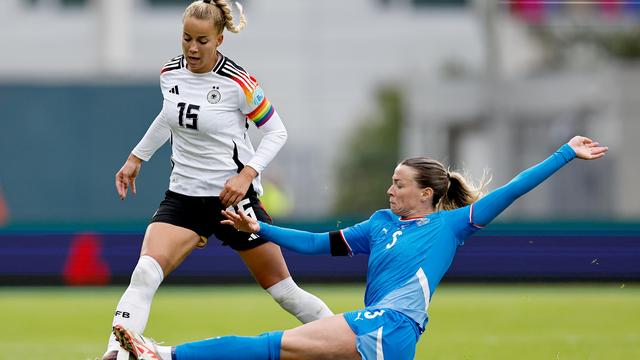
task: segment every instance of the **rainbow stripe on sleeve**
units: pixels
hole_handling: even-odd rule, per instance
[[[274,107],[272,105],[269,100],[265,97],[259,105],[250,113],[246,115],[250,120],[254,122],[257,127],[260,127],[266,123],[272,116],[275,111]]]
[[[247,105],[250,106],[259,102],[258,106],[251,112],[245,116],[254,122],[257,127],[264,125],[274,114],[275,110],[269,101],[265,96],[256,79],[239,66],[229,59],[224,57],[220,65],[216,67],[215,72],[230,79],[238,84],[245,96]]]

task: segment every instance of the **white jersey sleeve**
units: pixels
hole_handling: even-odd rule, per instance
[[[288,134],[278,114],[274,111],[269,122],[259,128],[263,132],[263,136],[254,155],[247,164],[257,171],[260,174],[272,160],[283,146],[287,139]]]
[[[233,64],[226,68],[238,86],[239,92],[239,107],[241,112],[262,131],[263,136],[253,156],[246,165],[250,166],[260,174],[274,158],[285,143],[287,139],[287,131],[282,121],[274,107],[265,95],[263,90],[258,83],[256,79],[237,65]]]
[[[157,150],[159,148],[171,137],[171,131],[164,115],[164,109],[162,109],[150,126],[141,140],[132,151],[132,154],[144,161],[148,161]]]

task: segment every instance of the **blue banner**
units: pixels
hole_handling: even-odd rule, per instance
[[[471,238],[460,249],[446,278],[453,279],[470,280],[640,280],[640,233],[637,226],[622,231],[615,227],[604,227],[599,230],[577,226],[551,229],[498,226],[496,230],[487,229]],[[98,285],[127,282],[139,256],[143,232],[128,232],[118,233],[64,232],[54,233],[21,231],[0,233],[0,284],[43,284]],[[253,281],[237,253],[212,238],[205,249],[194,251],[175,272],[168,277],[167,282],[204,283],[218,283],[242,281]],[[366,277],[367,256],[340,257],[299,255],[285,250],[285,258],[294,277],[322,281],[344,281],[361,280]]]

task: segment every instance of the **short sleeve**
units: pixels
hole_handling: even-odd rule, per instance
[[[371,237],[370,234],[371,230],[370,219],[359,223],[345,229],[341,230],[342,236],[354,255],[359,253],[366,254],[370,254],[370,241]]]

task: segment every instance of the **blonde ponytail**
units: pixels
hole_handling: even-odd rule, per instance
[[[478,200],[482,195],[483,190],[490,181],[487,177],[486,171],[481,180],[480,184],[476,186],[470,183],[461,173],[448,171],[441,163],[435,160],[423,157],[417,157],[403,160],[400,165],[408,166],[414,169],[416,173],[415,180],[420,188],[431,188],[433,191],[433,201],[432,206],[437,210],[451,210],[469,205]]]
[[[240,32],[246,25],[246,18],[244,14],[242,5],[238,2],[234,2],[237,8],[239,13],[240,21],[238,25],[234,25],[233,18],[230,7],[225,0],[212,0],[215,4],[223,13],[225,23],[224,25],[227,30],[236,33]]]
[[[226,28],[229,32],[237,33],[241,31],[247,24],[242,5],[237,2],[235,4],[238,10],[240,19],[238,25],[234,24],[231,8],[225,0],[204,0],[200,1],[195,1],[186,8],[183,17],[183,21],[188,17],[193,17],[199,19],[213,21],[214,27],[219,34]]]

